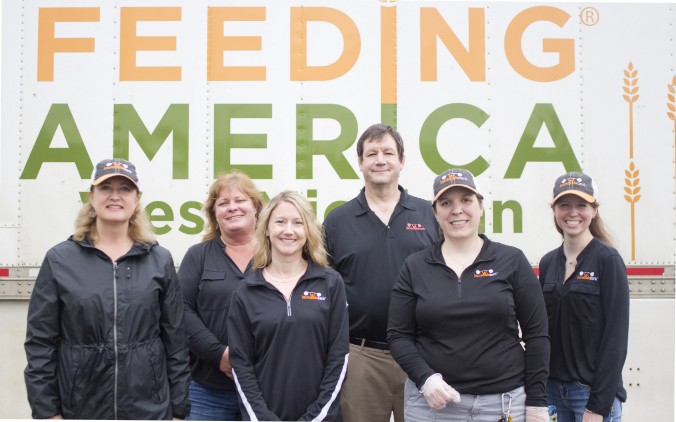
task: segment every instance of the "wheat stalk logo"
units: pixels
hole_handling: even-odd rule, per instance
[[[676,164],[676,94],[675,90],[676,82],[676,76],[673,76],[672,83],[667,85],[668,92],[667,97],[668,97],[667,108],[668,108],[667,115],[674,123],[674,143],[675,155],[674,160]]]
[[[634,121],[633,110],[633,105],[639,98],[638,92],[639,88],[638,83],[638,70],[634,69],[633,65],[630,61],[627,69],[624,70],[624,76],[623,97],[629,106],[629,153],[630,163],[629,168],[625,170],[625,193],[624,198],[630,204],[631,230],[631,260],[635,260],[636,241],[635,238],[635,204],[640,200],[639,171],[635,166],[633,159],[633,146],[634,142],[633,135],[633,125]]]
[[[624,196],[625,200],[630,203],[631,215],[631,251],[632,261],[635,260],[635,204],[640,200],[641,196],[639,193],[641,189],[639,185],[640,180],[639,175],[639,170],[635,168],[634,162],[631,160],[629,168],[625,170],[625,185],[624,189],[626,194]]]
[[[634,68],[632,63],[630,62],[627,69],[624,70],[624,85],[623,90],[624,92],[623,99],[629,103],[629,130],[630,152],[630,159],[633,159],[633,103],[637,101],[639,97],[638,92],[639,89],[638,84],[638,70]]]

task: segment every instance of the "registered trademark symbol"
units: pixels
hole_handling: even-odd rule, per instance
[[[587,26],[592,26],[598,23],[599,17],[599,13],[595,8],[591,7],[585,7],[580,14],[580,19],[581,23]]]

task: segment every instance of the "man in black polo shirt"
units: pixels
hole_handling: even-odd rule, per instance
[[[396,422],[403,422],[403,392],[406,375],[390,355],[386,341],[386,334],[390,294],[403,262],[408,255],[435,243],[438,238],[438,227],[429,201],[408,195],[398,183],[400,173],[404,165],[404,150],[402,138],[396,130],[387,125],[375,124],[363,133],[357,143],[358,163],[364,178],[365,186],[357,197],[332,211],[326,218],[324,224],[327,248],[333,266],[343,277],[347,294],[350,324],[350,352],[347,378],[341,392],[341,406],[345,422],[389,422],[393,411]]]

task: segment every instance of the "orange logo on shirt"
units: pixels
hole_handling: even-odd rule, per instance
[[[301,297],[302,300],[318,300],[322,301],[326,300],[326,297],[320,292],[314,292],[304,291],[302,296]]]
[[[497,275],[498,273],[493,270],[494,269],[489,269],[485,270],[477,269],[475,272],[474,276],[475,278],[486,277],[492,277]]]
[[[588,272],[580,271],[575,279],[580,280],[585,280],[594,281],[598,280],[598,277],[594,276],[594,272]]]

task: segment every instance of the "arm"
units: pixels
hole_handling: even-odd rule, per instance
[[[391,296],[389,309],[387,338],[392,356],[418,388],[422,388],[428,378],[435,373],[420,354],[415,344],[416,329],[417,325],[415,312],[417,304],[417,298],[413,289],[408,259],[406,260],[395,283]]]
[[[628,342],[629,316],[629,292],[625,266],[619,255],[615,254],[608,258],[603,270],[601,282],[601,301],[604,314],[605,325],[600,343],[597,359],[597,365],[587,407],[590,411],[604,416],[609,414],[614,399],[621,381],[621,375],[627,352]]]
[[[57,355],[60,342],[60,327],[61,311],[58,293],[53,275],[48,253],[41,266],[30,301],[28,311],[26,340],[24,345],[28,364],[24,373],[28,399],[32,412],[32,417],[36,419],[49,418],[62,415],[61,401],[57,376]]]
[[[232,297],[228,317],[229,357],[233,368],[232,373],[240,399],[240,403],[248,414],[249,420],[281,420],[268,407],[262,394],[254,368],[254,338],[245,305],[237,293],[241,290],[236,290]]]
[[[165,264],[165,287],[161,305],[160,325],[161,335],[167,357],[167,370],[172,406],[172,414],[177,418],[183,418],[189,413],[188,386],[190,374],[189,361],[189,352],[184,327],[183,308],[181,292],[173,261],[170,254]]]
[[[199,286],[202,275],[202,257],[197,252],[201,249],[195,248],[190,248],[186,254],[178,272],[178,276],[183,296],[183,306],[185,321],[185,328],[191,352],[200,359],[210,364],[223,370],[222,361],[225,354],[226,345],[222,344],[219,340],[206,326],[198,314],[198,309],[197,300],[199,292]]]
[[[527,395],[526,406],[547,406],[546,395],[546,383],[549,373],[550,343],[548,333],[548,319],[541,287],[530,264],[523,253],[519,252],[517,267],[512,284],[514,289],[514,299],[517,317],[522,333],[522,338],[525,344],[525,391]]]
[[[346,296],[342,278],[339,275],[332,289],[330,300],[331,304],[328,339],[328,354],[326,360],[323,377],[316,401],[309,405],[305,414],[299,420],[312,420],[319,419],[336,420],[338,416],[338,410],[339,394],[347,372],[349,349],[349,328]]]

